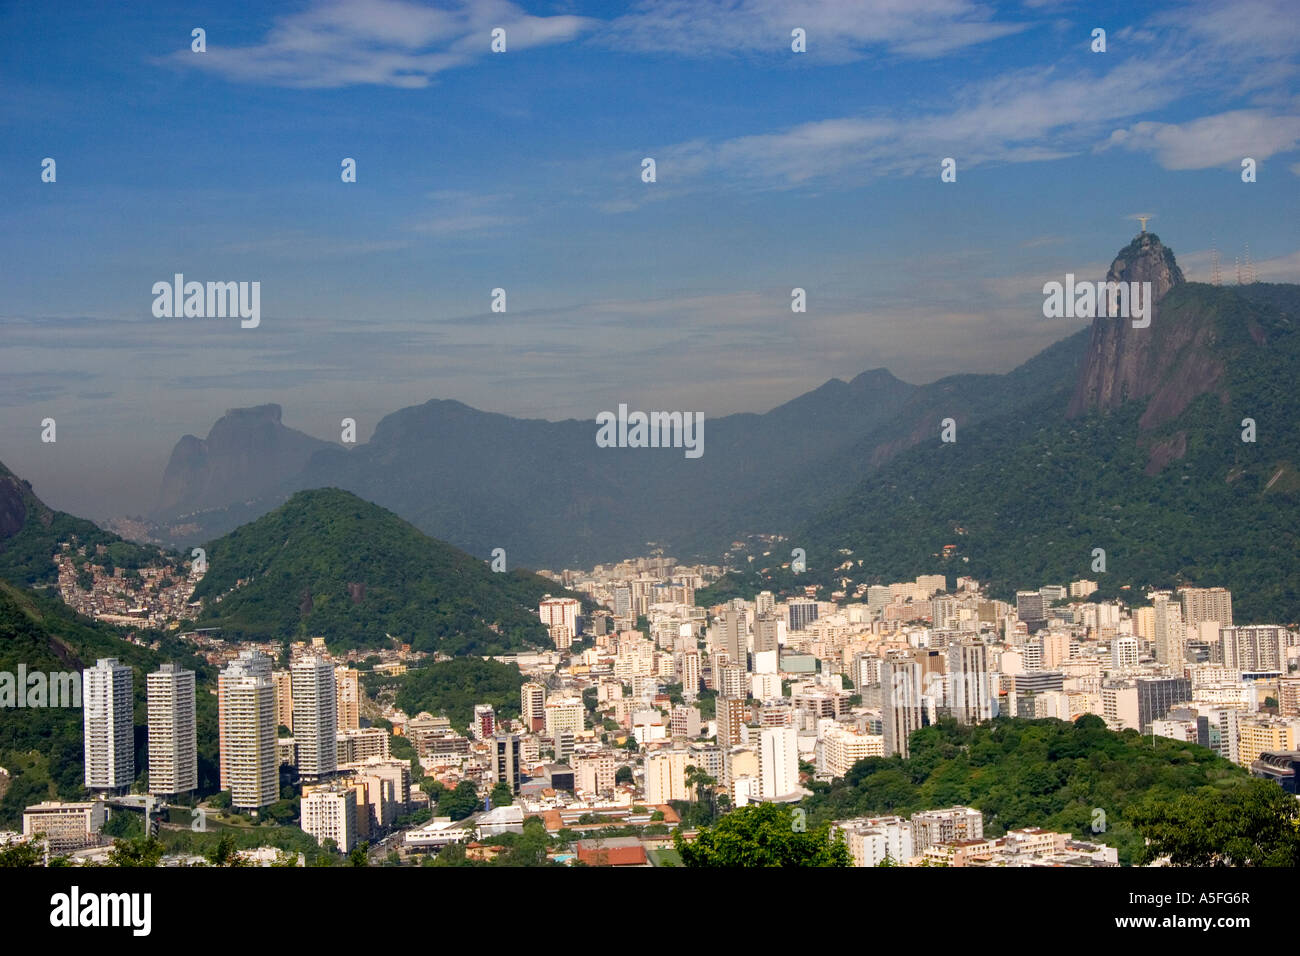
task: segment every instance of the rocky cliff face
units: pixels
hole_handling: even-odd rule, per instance
[[[28,513],[25,498],[30,492],[17,476],[0,464],[0,543],[18,533],[24,526]]]
[[[315,452],[335,446],[282,425],[280,405],[270,404],[256,407],[230,410],[214,424],[205,440],[187,434],[175,446],[164,475],[159,495],[158,514],[166,516],[228,504],[232,501],[250,498],[266,493],[286,478],[299,472]]]
[[[1171,252],[1154,233],[1142,233],[1120,252],[1107,272],[1107,282],[1150,282],[1153,304],[1150,326],[1134,329],[1132,318],[1098,315],[1093,321],[1090,345],[1067,412],[1075,418],[1092,410],[1110,410],[1129,401],[1153,397],[1170,379],[1170,373],[1184,356],[1185,348],[1206,331],[1202,326],[1180,322],[1159,305],[1169,292],[1186,281]],[[1203,391],[1208,379],[1216,379],[1223,369],[1206,366],[1194,369],[1194,394],[1184,400],[1181,394],[1161,397],[1158,421],[1144,421],[1143,428],[1152,427],[1181,412],[1191,398]]]

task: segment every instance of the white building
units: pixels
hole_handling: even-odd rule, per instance
[[[669,750],[650,754],[645,761],[645,795],[646,803],[653,805],[665,804],[672,800],[690,800],[685,778],[685,772],[689,761],[687,750]]]
[[[842,778],[857,761],[871,757],[881,757],[885,756],[883,736],[862,733],[852,728],[832,724],[823,731],[819,742],[817,771],[828,778]]]
[[[156,671],[147,676],[149,791],[154,794],[179,794],[197,788],[197,777],[195,673],[166,662]]]
[[[585,707],[580,697],[554,697],[546,701],[544,706],[545,716],[545,727],[547,736],[554,738],[557,733],[564,732],[581,733],[585,728],[584,719]]]
[[[254,809],[274,803],[279,797],[278,762],[276,756],[277,722],[274,685],[271,676],[269,659],[257,660],[251,658],[232,661],[221,674],[219,694],[219,715],[223,773],[235,808]],[[331,739],[331,753],[335,744]]]
[[[767,727],[760,732],[760,774],[762,799],[769,800],[787,796],[799,792],[797,732],[794,727]]]
[[[887,857],[896,864],[906,864],[913,856],[912,823],[897,816],[887,816],[876,818],[860,818],[836,823],[834,829],[843,835],[856,867],[877,867]]]
[[[348,853],[357,843],[356,815],[357,811],[356,791],[352,786],[338,785],[329,785],[310,789],[301,799],[301,828],[321,844],[328,839],[333,840],[341,852]]]
[[[319,779],[335,773],[337,769],[336,737],[337,733],[337,695],[334,667],[323,659],[306,655],[291,666],[294,722],[294,736],[298,750],[298,771],[301,776],[308,779]]]
[[[86,802],[70,803],[47,801],[25,808],[23,816],[23,836],[30,839],[39,833],[44,835],[50,850],[55,853],[93,845],[98,842],[99,832],[106,819],[106,804],[100,800]]]
[[[570,635],[578,634],[577,619],[581,606],[579,600],[572,598],[553,598],[548,596],[539,603],[539,616],[542,622],[548,629],[557,625],[565,627]]]
[[[121,664],[114,658],[99,659],[95,666],[84,670],[83,681],[84,780],[87,789],[127,789],[134,780],[133,700],[133,677],[131,668]]]

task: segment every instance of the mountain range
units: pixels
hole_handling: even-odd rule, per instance
[[[1295,504],[1300,487],[1295,381],[1300,368],[1300,286],[1259,283],[1229,287],[1186,282],[1173,254],[1153,233],[1143,232],[1115,256],[1107,280],[1151,282],[1155,305],[1150,326],[1102,315],[1005,375],[954,375],[924,386],[909,385],[881,368],[827,384],[763,414],[742,414],[706,421],[704,457],[692,461],[676,451],[597,447],[594,422],[518,419],[439,399],[383,417],[369,442],[348,449],[284,427],[278,405],[229,411],[202,440],[186,435],[178,444],[162,482],[153,534],[176,547],[211,541],[279,507],[303,489],[337,488],[382,507],[424,533],[482,558],[503,547],[511,567],[585,567],[662,547],[682,558],[716,559],[752,533],[782,534],[808,553],[807,583],[845,592],[866,582],[940,570],[988,579],[1001,594],[1051,581],[1093,576],[1107,588],[1195,584],[1231,586],[1242,613],[1265,619],[1300,620]],[[768,585],[788,562],[784,545],[770,562],[754,555],[759,574],[729,583],[740,591]],[[944,419],[953,419],[956,441],[942,441]]]
[[[955,375],[921,387],[902,382],[883,368],[865,372],[847,382],[835,379],[764,414],[738,414],[705,421],[705,455],[693,461],[679,453],[596,446],[594,422],[529,420],[480,411],[454,400],[433,400],[383,417],[369,441],[350,449],[314,440],[281,424],[279,406],[229,411],[203,441],[187,435],[176,446],[163,481],[160,507],[151,515],[153,539],[180,547],[201,543],[262,515],[299,490],[321,487],[343,488],[398,514],[424,532],[484,557],[500,546],[514,563],[532,567],[586,566],[646,552],[654,542],[680,556],[715,558],[737,536],[795,527],[838,499],[868,472],[933,434],[946,416],[965,426],[1001,414],[1035,396],[1069,388],[1088,343],[1083,329],[1007,375]],[[262,446],[276,467],[265,472],[247,449]],[[303,461],[297,473],[282,477],[293,461]]]

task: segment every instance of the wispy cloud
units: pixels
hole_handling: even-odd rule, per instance
[[[931,58],[1021,32],[1029,24],[997,21],[993,6],[968,0],[916,0],[863,3],[858,0],[740,0],[728,3],[702,3],[689,0],[643,0],[634,11],[614,20],[598,37],[598,42],[626,50],[694,56],[714,56],[743,53],[790,53],[793,28],[806,30],[808,56],[825,63],[858,60],[872,50],[882,50],[907,58]]]
[[[1295,150],[1300,143],[1300,115],[1281,114],[1263,110],[1238,110],[1201,118],[1181,124],[1145,121],[1113,132],[1103,149],[1117,146],[1131,150],[1150,152],[1164,168],[1172,170],[1202,169],[1224,166],[1238,166],[1246,156],[1261,161],[1279,153]]]
[[[435,202],[433,214],[419,220],[410,227],[415,231],[436,237],[459,236],[490,231],[521,222],[519,215],[505,212],[503,208],[512,202],[509,195],[477,194],[459,190],[438,190],[427,197]],[[517,208],[517,203],[509,208]]]
[[[536,17],[505,0],[462,0],[442,8],[401,0],[327,0],[300,12],[278,17],[262,41],[251,46],[225,47],[218,36],[209,37],[207,51],[199,55],[184,49],[164,59],[178,66],[212,71],[234,81],[302,88],[335,88],[359,85],[377,85],[411,89],[426,88],[437,74],[490,55],[491,31],[499,26],[506,31],[507,53],[570,40],[592,25],[591,19],[575,16]]]

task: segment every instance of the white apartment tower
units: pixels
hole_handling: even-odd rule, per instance
[[[760,733],[760,775],[762,799],[769,800],[789,795],[799,790],[797,732],[793,726],[783,727],[766,727]]]
[[[147,676],[149,790],[151,794],[167,795],[184,793],[197,788],[195,673],[172,663],[167,663]]]
[[[133,677],[131,668],[121,664],[114,658],[104,658],[83,672],[84,779],[86,788],[94,790],[115,790],[129,787],[134,779]]]
[[[1167,592],[1156,592],[1152,595],[1154,616],[1154,631],[1153,640],[1156,658],[1158,662],[1174,669],[1180,673],[1183,665],[1183,654],[1184,638],[1181,609],[1180,605],[1170,602],[1171,595]]]
[[[333,665],[316,656],[305,656],[291,666],[294,717],[295,721],[294,736],[298,751],[298,772],[305,779],[320,779],[334,774],[337,769],[336,737],[337,733],[336,691],[335,670]]]
[[[273,720],[278,716],[282,706],[276,702],[277,685],[272,670],[272,658],[257,650],[244,650],[218,674],[218,726],[219,760],[219,784],[222,790],[232,790],[227,763],[226,721],[224,717],[225,695],[224,686],[227,679],[265,676],[272,689]],[[273,727],[271,734],[273,751],[277,727]],[[292,728],[291,722],[284,725]],[[291,716],[291,702],[288,711]]]
[[[919,662],[910,658],[897,658],[884,661],[881,670],[882,706],[884,748],[887,755],[898,754],[905,758],[909,756],[908,741],[910,734],[921,727],[923,712],[921,667]]]
[[[544,684],[530,681],[524,683],[521,687],[521,720],[527,732],[535,732],[545,729],[545,713],[546,693]]]
[[[279,797],[278,761],[276,755],[277,726],[275,692],[270,670],[270,659],[257,652],[245,652],[222,671],[219,682],[219,727],[223,788],[230,789],[232,804],[237,808],[254,810],[275,802]]]
[[[987,646],[982,643],[972,642],[949,645],[948,652],[949,699],[948,703],[951,714],[960,724],[973,724],[990,720],[997,714],[997,705],[992,696]]]

